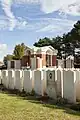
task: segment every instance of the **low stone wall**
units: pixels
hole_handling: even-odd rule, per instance
[[[2,84],[8,89],[16,89],[20,91],[24,91],[23,90],[27,93],[33,92],[31,91],[34,90],[36,94],[44,96],[46,93],[50,98],[55,99],[59,98],[58,97],[67,99],[68,101],[68,102],[72,103],[76,103],[76,100],[80,100],[80,69],[63,69],[59,68],[55,69],[57,68],[51,69],[53,68],[49,69],[51,68],[47,69],[35,70],[34,71],[28,70],[30,71],[24,70],[25,71],[21,70],[4,70],[1,72],[0,70],[0,84]]]

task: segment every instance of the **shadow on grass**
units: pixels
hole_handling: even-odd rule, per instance
[[[19,99],[27,100],[32,103],[39,104],[40,104],[44,107],[47,107],[53,109],[60,109],[64,111],[64,113],[71,114],[71,115],[80,116],[80,104],[73,105],[69,104],[63,104],[63,105],[59,103],[58,103],[54,100],[47,97],[42,97],[37,95],[33,95],[28,93],[27,94],[23,91],[24,92],[20,92],[17,90],[10,90],[3,87],[3,85],[0,85],[0,93],[7,94],[8,96],[17,97]]]

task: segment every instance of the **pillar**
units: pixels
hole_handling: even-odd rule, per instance
[[[56,66],[56,57],[57,59],[56,55],[53,55],[52,58],[52,66]]]

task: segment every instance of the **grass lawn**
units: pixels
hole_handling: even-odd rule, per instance
[[[30,100],[27,96],[25,100],[23,97],[16,96],[18,95],[13,95],[8,93],[0,92],[0,120],[80,120],[80,112],[77,112],[70,109],[57,106],[56,105],[42,104],[38,101],[34,100]]]

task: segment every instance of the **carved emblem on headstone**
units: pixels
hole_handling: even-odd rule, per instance
[[[49,76],[50,79],[52,79],[52,73],[50,73]]]

